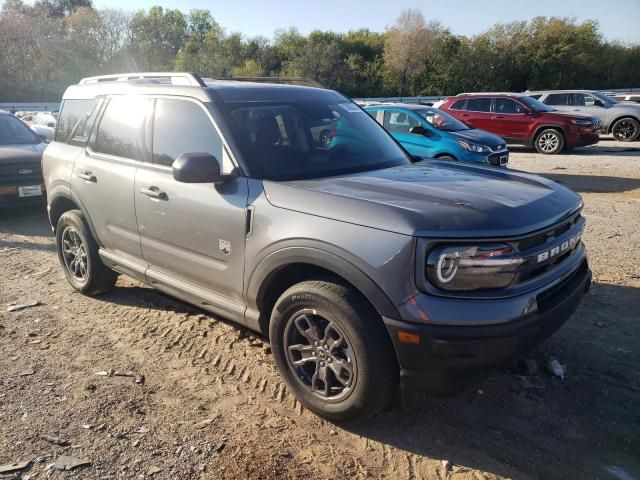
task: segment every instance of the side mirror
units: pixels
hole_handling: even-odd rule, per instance
[[[409,129],[409,133],[412,134],[427,136],[429,135],[429,131],[423,126],[422,125],[419,125],[412,127]]]
[[[39,139],[44,143],[50,143],[50,140],[44,135],[38,135]]]
[[[604,107],[604,103],[600,100],[599,99],[595,99],[594,104],[594,106],[600,107]]]
[[[55,126],[56,125],[52,122],[50,122],[46,124],[47,127],[54,128]]]
[[[183,153],[172,163],[172,171],[174,179],[179,182],[186,183],[221,183],[226,177],[221,174],[220,165],[217,159],[212,155],[208,153]]]

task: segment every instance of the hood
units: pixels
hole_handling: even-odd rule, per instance
[[[414,164],[343,176],[318,179],[281,182],[263,181],[267,198],[275,206],[345,222],[415,236],[474,238],[500,237],[526,234],[553,224],[579,208],[580,197],[570,190],[547,179],[511,170],[432,160],[426,160]]]
[[[599,121],[599,119],[595,116],[587,113],[574,111],[564,111],[556,110],[551,112],[540,112],[544,115],[556,115],[564,117],[575,118],[580,118],[587,119],[593,121]]]
[[[448,132],[454,137],[487,146],[493,147],[501,145],[506,146],[505,140],[496,135],[480,129],[470,129],[454,132]]]
[[[17,145],[0,145],[0,163],[38,162],[40,161],[45,148],[46,148],[46,144],[40,143],[41,144]]]
[[[608,108],[621,111],[632,112],[638,116],[640,113],[640,103],[629,101],[622,102],[618,102],[612,105]]]

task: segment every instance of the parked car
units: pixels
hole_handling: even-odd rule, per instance
[[[392,134],[411,155],[485,164],[496,166],[505,166],[508,162],[508,151],[505,141],[501,138],[488,132],[470,127],[443,111],[438,109],[418,104],[390,104],[365,108],[388,132]]]
[[[536,91],[526,92],[526,95],[537,99],[541,102],[558,110],[570,112],[578,112],[587,114],[597,117],[601,123],[601,132],[605,134],[612,134],[616,140],[625,142],[638,140],[640,136],[640,105],[632,102],[618,102],[613,98],[596,91],[574,90],[552,90],[550,91]]]
[[[8,112],[0,110],[0,207],[9,207],[37,203],[44,203],[44,194],[41,170],[41,159],[45,146],[39,137],[20,120]]]
[[[596,117],[575,113],[560,112],[526,95],[503,93],[479,93],[475,94],[460,94],[447,100],[439,107],[472,127],[482,129],[501,136],[507,143],[534,146],[539,153],[548,154],[559,154],[563,149],[591,145],[597,143],[599,139],[600,122]]]
[[[57,120],[53,113],[47,112],[39,112],[30,120],[30,128],[46,142],[49,142],[53,140]]]
[[[612,97],[618,102],[629,102],[640,103],[640,93],[638,92],[631,92],[627,93],[617,93]]]
[[[450,394],[464,387],[473,373],[496,366],[541,342],[567,320],[589,287],[591,276],[581,238],[585,223],[580,196],[553,181],[519,172],[437,160],[416,161],[372,118],[342,94],[321,88],[205,79],[189,73],[136,73],[133,83],[126,74],[86,79],[66,90],[54,140],[43,155],[49,217],[56,236],[57,253],[68,282],[79,292],[93,296],[113,288],[118,273],[129,275],[168,294],[269,336],[275,363],[288,388],[306,408],[335,422],[360,421],[381,410],[398,387]],[[323,122],[336,127],[328,147],[311,142],[311,130]]]

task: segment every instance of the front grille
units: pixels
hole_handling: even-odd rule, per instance
[[[12,186],[33,185],[42,184],[42,179],[41,166],[39,161],[30,161],[28,162],[22,162],[0,163],[0,185],[7,186]],[[31,169],[31,173],[18,173],[21,171],[27,171]]]
[[[581,241],[582,232],[584,227],[584,219],[579,212],[543,231],[515,242],[514,246],[526,261],[519,267],[516,283],[522,283],[531,280],[552,270],[570,258],[575,252]]]
[[[537,298],[538,309],[539,313],[543,314],[551,310],[566,300],[568,294],[574,291],[576,287],[586,280],[589,274],[587,262],[583,261],[579,268],[563,281],[554,287],[538,295]]]

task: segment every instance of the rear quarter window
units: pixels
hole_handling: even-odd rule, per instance
[[[91,115],[95,112],[98,101],[97,99],[67,100],[63,102],[57,123],[55,134],[55,141],[70,143],[86,143],[86,138],[91,128],[95,115]],[[92,116],[90,124],[88,122]]]

